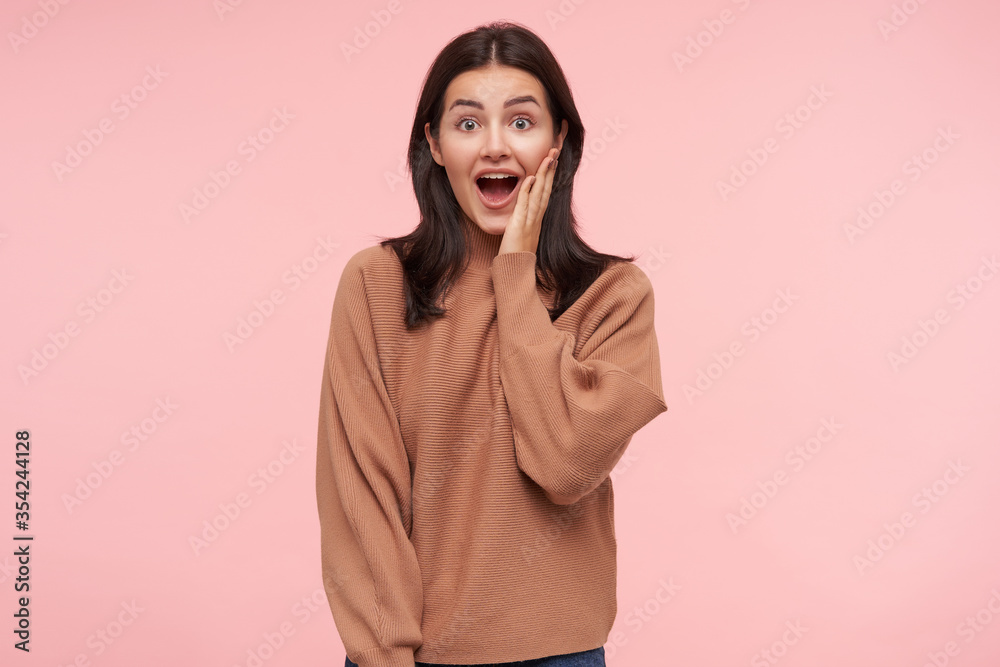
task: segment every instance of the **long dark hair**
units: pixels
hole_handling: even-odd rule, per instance
[[[443,167],[434,162],[423,128],[429,122],[433,138],[438,139],[446,89],[454,78],[463,72],[495,64],[518,68],[534,75],[543,85],[556,137],[563,119],[568,122],[568,131],[559,155],[559,164],[542,222],[536,256],[536,283],[555,294],[549,317],[554,321],[584,293],[611,262],[631,262],[636,258],[599,253],[586,244],[579,235],[572,205],[572,189],[582,153],[584,130],[564,73],[549,49],[539,37],[524,26],[504,20],[483,25],[454,38],[439,54],[427,72],[417,107],[408,147],[408,164],[420,213],[420,224],[409,234],[380,241],[381,246],[392,246],[403,267],[407,328],[412,328],[446,312],[436,302],[464,270],[468,260],[462,224],[462,211]]]

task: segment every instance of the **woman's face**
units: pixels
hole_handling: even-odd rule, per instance
[[[519,190],[526,177],[535,173],[552,147],[561,149],[569,125],[563,119],[560,133],[554,137],[553,119],[546,103],[544,87],[534,75],[517,68],[494,65],[461,73],[451,81],[446,91],[438,141],[431,136],[429,122],[424,127],[434,160],[445,168],[452,189],[465,216],[488,234],[503,234],[514,208]],[[506,175],[505,179],[486,176]]]

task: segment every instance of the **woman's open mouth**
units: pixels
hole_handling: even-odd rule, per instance
[[[482,176],[476,180],[477,191],[484,205],[492,209],[500,209],[505,207],[513,200],[521,179],[514,175],[509,174],[495,173]]]

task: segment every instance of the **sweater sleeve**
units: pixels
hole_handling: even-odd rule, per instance
[[[408,460],[395,411],[384,386],[364,282],[364,275],[356,255],[345,267],[335,296],[321,392],[317,453],[316,488],[320,523],[322,572],[329,603],[348,656],[361,667],[415,667],[414,652],[421,644],[422,582],[415,551],[408,537],[411,520],[411,492]]]
[[[498,254],[490,265],[497,307],[501,383],[511,416],[517,462],[520,469],[542,487],[549,499],[558,504],[571,504],[599,486],[609,475],[636,431],[667,409],[663,398],[657,343],[654,330],[654,308],[652,284],[642,271],[606,271],[582,298],[593,298],[594,309],[580,324],[580,337],[590,334],[574,357],[577,337],[556,327],[536,290],[535,253],[524,251]]]

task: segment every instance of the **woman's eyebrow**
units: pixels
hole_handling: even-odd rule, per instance
[[[534,97],[530,95],[526,95],[508,99],[504,104],[504,108],[527,102],[533,103],[540,107],[540,105]],[[485,108],[482,103],[474,100],[460,99],[456,99],[448,109],[449,112],[457,106],[467,106],[476,108],[481,110]]]

